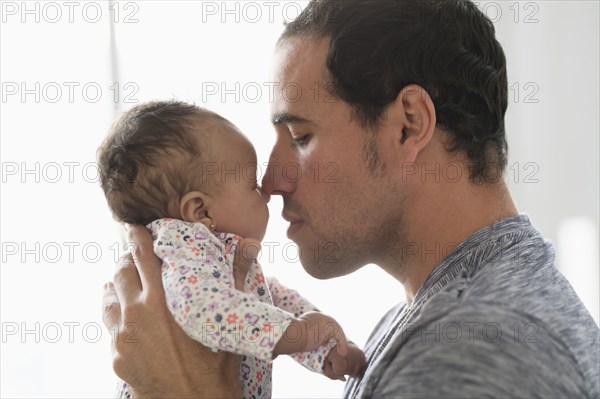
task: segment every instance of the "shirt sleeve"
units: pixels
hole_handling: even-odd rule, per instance
[[[176,321],[190,337],[215,351],[220,350],[251,356],[267,361],[272,361],[274,347],[281,337],[284,330],[292,319],[292,315],[283,310],[262,302],[253,294],[243,292],[235,289],[232,270],[233,256],[225,253],[224,246],[204,225],[197,223],[188,223],[173,219],[161,219],[150,224],[154,234],[154,251],[162,260],[162,278],[168,306]]]
[[[275,277],[268,277],[267,280],[272,297],[274,305],[281,309],[293,314],[296,318],[305,313],[311,311],[319,311],[319,309],[296,291],[283,285]],[[312,371],[323,374],[324,363],[327,356],[331,350],[336,344],[334,341],[308,352],[299,352],[290,355],[295,361]]]

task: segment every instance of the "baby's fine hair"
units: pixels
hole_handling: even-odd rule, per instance
[[[169,212],[170,206],[177,204],[182,196],[193,189],[199,189],[199,182],[202,178],[199,166],[210,153],[208,135],[200,134],[215,128],[217,124],[229,123],[226,119],[211,111],[191,104],[175,101],[158,101],[138,105],[127,111],[114,123],[108,136],[99,148],[97,153],[101,185],[114,218],[118,221],[133,224],[146,224],[163,217],[173,217]]]

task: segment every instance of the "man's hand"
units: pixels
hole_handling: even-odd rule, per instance
[[[154,255],[151,236],[143,226],[129,226],[127,230],[128,240],[133,246],[133,253],[122,256],[116,270],[113,283],[106,283],[103,299],[103,322],[113,334],[113,367],[116,374],[129,384],[134,397],[176,397],[184,398],[217,397],[224,398],[242,397],[238,374],[241,357],[230,353],[215,353],[188,337],[175,322],[167,307],[161,277],[161,260]],[[237,248],[234,267],[235,284],[237,289],[243,289],[245,277],[253,259],[257,257],[260,246],[254,239],[241,241]]]

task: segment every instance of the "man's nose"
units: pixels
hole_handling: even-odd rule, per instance
[[[269,202],[274,189],[273,179],[272,175],[271,162],[269,162],[266,170],[261,182],[261,193],[265,201]]]
[[[286,193],[291,193],[295,190],[295,186],[297,179],[291,179],[286,176],[286,170],[291,170],[295,172],[298,170],[297,163],[294,168],[286,167],[286,164],[278,160],[271,157],[262,180],[262,190],[267,201],[269,201],[272,195],[282,195]]]

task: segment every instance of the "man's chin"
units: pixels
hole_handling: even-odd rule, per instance
[[[316,279],[323,280],[331,279],[332,278],[337,276],[334,276],[329,273],[325,272],[317,266],[312,265],[306,266],[302,263],[304,270],[312,277]]]
[[[304,270],[313,278],[321,280],[325,280],[344,276],[353,272],[359,268],[349,269],[348,267],[344,267],[338,262],[331,262],[317,261],[309,256],[305,258],[300,255],[300,261]]]
[[[351,262],[341,260],[339,245],[334,242],[326,242],[324,245],[322,242],[309,239],[299,234],[291,240],[297,245],[299,253],[299,259],[304,269],[308,274],[317,279],[324,280],[342,276],[349,274],[360,268],[360,266],[351,269]]]

